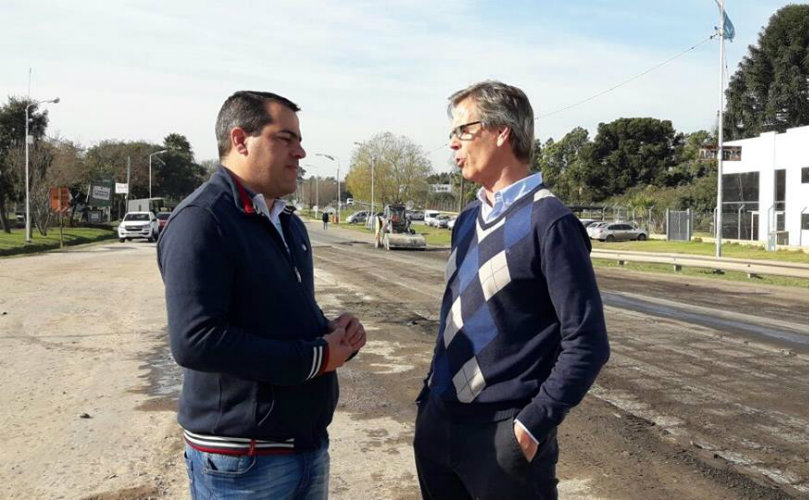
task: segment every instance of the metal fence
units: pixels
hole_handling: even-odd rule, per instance
[[[689,209],[685,211],[666,210],[666,235],[668,240],[673,241],[690,241],[692,237],[693,226],[692,211]]]

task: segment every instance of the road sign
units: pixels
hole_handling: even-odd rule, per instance
[[[723,161],[741,161],[742,157],[742,146],[723,146]],[[717,147],[713,145],[701,147],[698,155],[700,160],[716,160],[717,154]]]
[[[63,213],[69,210],[70,206],[70,193],[68,187],[60,187],[56,188],[50,188],[49,193],[50,203],[50,207],[53,212],[59,213]]]
[[[127,183],[115,183],[115,194],[128,194],[128,187],[129,187]]]

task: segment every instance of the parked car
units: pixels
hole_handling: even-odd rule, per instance
[[[609,224],[609,222],[599,221],[595,222],[592,222],[585,226],[586,231],[588,235],[591,239],[594,238],[593,234],[596,229],[605,226]]]
[[[437,221],[437,217],[440,215],[440,211],[430,210],[424,210],[424,221],[425,225],[430,226],[434,226]]]
[[[594,228],[591,238],[603,241],[619,241],[636,240],[643,241],[648,238],[647,232],[627,222],[606,223],[605,225]]]
[[[346,220],[349,224],[360,224],[365,222],[368,216],[368,212],[364,211],[358,211],[348,217]]]
[[[158,220],[153,212],[145,211],[147,212],[128,212],[124,217],[118,228],[119,241],[122,242],[137,238],[145,238],[151,242],[155,241],[159,233],[159,227]]]
[[[168,222],[168,220],[170,216],[170,212],[158,212],[157,216],[158,224],[158,232],[162,232],[163,230],[166,226]]]
[[[439,228],[448,228],[448,224],[450,220],[450,216],[446,215],[438,215],[434,224],[433,223],[434,227]]]
[[[345,202],[345,205],[348,206],[352,206],[354,203],[354,199],[352,198],[347,198]]]
[[[412,221],[415,220],[423,221],[424,219],[424,213],[423,211],[415,210],[410,210],[406,212],[406,216]]]
[[[447,224],[447,228],[451,230],[453,229],[457,218],[457,216],[452,216],[454,217],[451,217]]]

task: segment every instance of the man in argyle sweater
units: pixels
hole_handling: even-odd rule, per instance
[[[590,241],[578,219],[542,184],[541,174],[528,175],[533,143],[533,111],[523,91],[499,82],[484,81],[450,96],[449,114],[453,122],[449,143],[465,179],[482,185],[477,199],[459,215],[453,230],[438,336],[431,368],[420,396],[414,446],[421,491],[424,499],[496,499],[525,498],[557,499],[557,428],[569,410],[581,401],[610,355],[603,308],[589,256]]]

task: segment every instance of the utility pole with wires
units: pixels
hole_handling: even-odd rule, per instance
[[[724,6],[724,0],[716,0],[719,10],[719,26],[717,30],[719,41],[719,105],[717,131],[718,136],[717,151],[717,201],[715,229],[715,257],[722,257],[722,240],[723,184],[723,129],[724,95],[725,79],[724,71],[725,67],[724,62],[725,58],[724,43],[726,32],[726,19],[728,22],[728,31],[727,35],[732,39],[734,30],[733,26],[729,22],[725,13]]]

